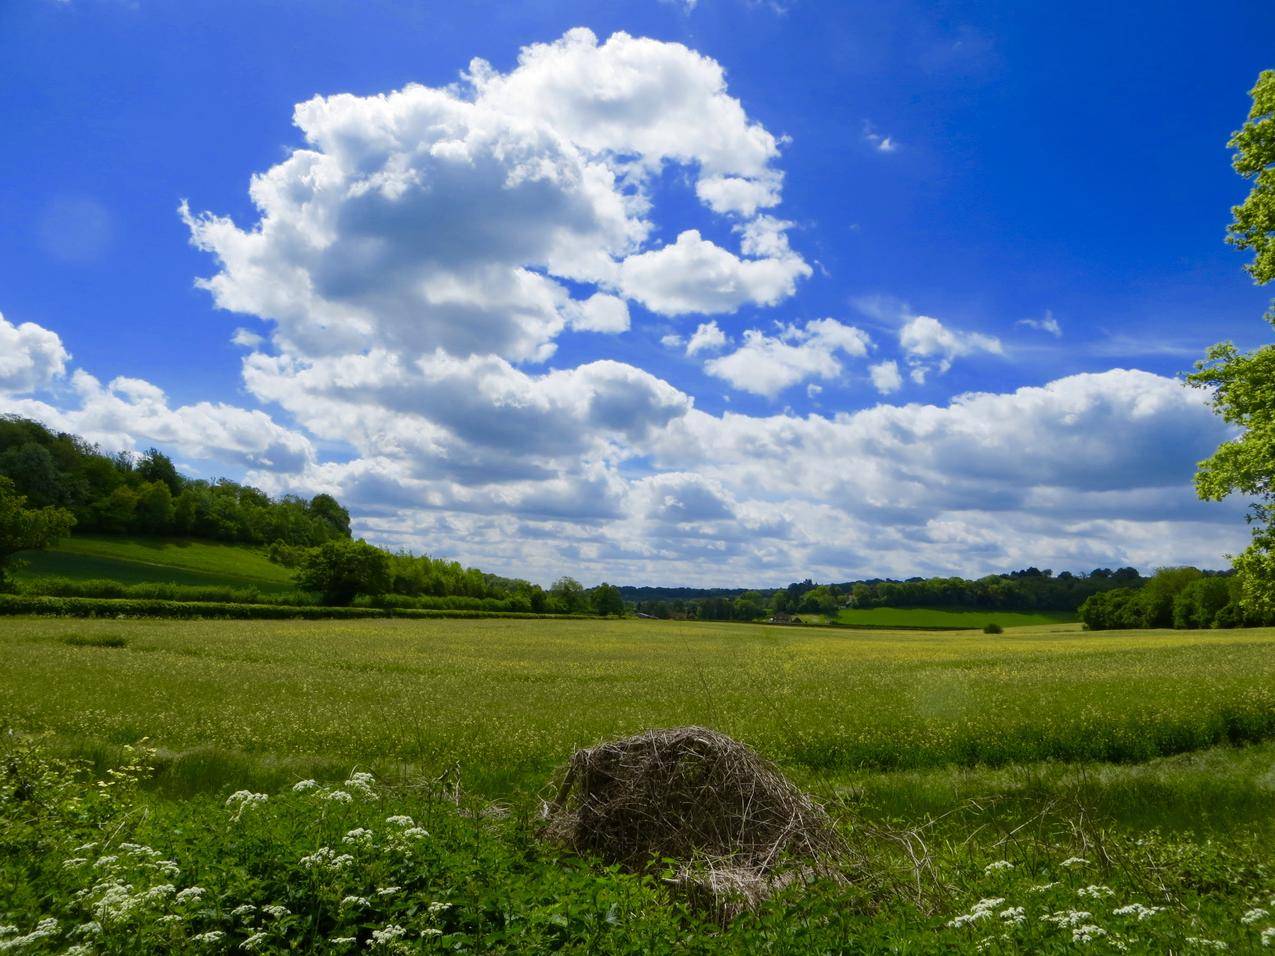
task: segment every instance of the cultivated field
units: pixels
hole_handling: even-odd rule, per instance
[[[897,607],[876,608],[848,608],[840,610],[836,619],[838,623],[861,627],[944,628],[981,628],[990,623],[1006,627],[1045,626],[1076,621],[1076,614],[1061,612],[1022,612],[988,609]]]
[[[1220,941],[1236,949],[1260,946],[1275,899],[1275,630],[1085,633],[1065,623],[1004,633],[813,629],[644,621],[520,621],[208,622],[0,620],[0,723],[25,732],[46,732],[37,753],[9,757],[11,766],[74,798],[77,809],[50,820],[37,813],[23,833],[43,832],[49,865],[30,863],[27,883],[91,917],[106,870],[137,899],[154,880],[118,850],[73,851],[116,826],[184,867],[181,879],[217,897],[194,909],[104,909],[101,951],[167,947],[197,930],[265,950],[298,945],[387,948],[394,942],[472,950],[607,950],[953,951],[1066,952],[1079,945],[1153,952],[1187,952]],[[700,923],[661,884],[575,863],[534,841],[536,798],[575,747],[647,727],[706,724],[751,744],[827,803],[862,860],[849,885],[797,889],[722,930]],[[125,771],[95,830],[85,825],[84,794],[49,768],[50,754],[87,756],[103,771],[143,736],[156,748],[156,775],[138,789]],[[428,851],[408,851],[388,817],[411,816],[432,834]],[[351,858],[321,878],[306,858],[324,845]],[[25,934],[41,911],[34,890],[29,904],[0,914]],[[271,921],[260,914],[276,904],[306,919]],[[374,774],[365,795],[352,771]],[[291,791],[301,778],[319,781],[311,791]],[[392,925],[406,936],[373,937]]]

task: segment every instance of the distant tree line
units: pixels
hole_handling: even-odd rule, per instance
[[[309,500],[293,496],[274,498],[255,488],[224,479],[209,481],[182,476],[169,457],[153,448],[140,456],[125,453],[107,454],[77,436],[54,432],[35,421],[12,416],[0,417],[0,472],[32,508],[58,507],[72,514],[78,532],[196,537],[229,542],[313,546],[350,536],[350,514],[330,495],[320,494]]]
[[[1113,589],[1091,596],[1079,609],[1081,620],[1090,630],[1160,628],[1229,628],[1275,624],[1275,614],[1261,608],[1247,607],[1242,603],[1243,581],[1234,574],[1203,571],[1193,567],[1160,568],[1142,587]]]

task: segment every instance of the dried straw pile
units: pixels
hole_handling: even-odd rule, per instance
[[[649,732],[578,751],[572,758],[553,802],[546,807],[546,838],[574,850],[638,871],[669,858],[683,864],[679,879],[693,901],[707,903],[727,918],[743,906],[750,906],[792,878],[794,874],[827,874],[826,866],[843,848],[823,809],[750,748],[720,733],[699,726]]]

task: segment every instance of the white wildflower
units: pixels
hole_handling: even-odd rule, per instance
[[[1246,912],[1241,918],[1241,922],[1246,925],[1250,925],[1268,916],[1270,912],[1263,908],[1253,908]]]
[[[406,934],[406,930],[402,927],[396,924],[390,924],[380,930],[374,930],[367,944],[370,947],[377,945],[389,945],[401,938]]]
[[[436,915],[449,909],[452,907],[452,903],[435,901],[429,904],[428,911],[431,915]]]
[[[1096,939],[1108,936],[1107,931],[1102,927],[1092,924],[1086,924],[1074,928],[1072,936],[1073,942],[1082,943],[1088,943]]]
[[[395,815],[386,818],[386,823],[392,825],[405,828],[411,827],[415,824],[413,820],[410,816],[402,815]]]
[[[100,858],[93,864],[95,868],[101,868],[110,867],[118,861],[118,855],[108,855]]]
[[[342,842],[349,845],[356,845],[367,846],[372,844],[373,840],[373,831],[366,828],[356,828],[347,832],[343,838]]]
[[[334,945],[351,945],[357,942],[357,938],[350,936],[344,936],[342,937],[333,937],[329,939],[329,942]]]
[[[201,887],[197,886],[192,886],[179,891],[176,895],[176,901],[179,903],[185,903],[191,901],[197,901],[205,894],[205,890]]]
[[[1082,924],[1093,915],[1089,912],[1072,910],[1060,911],[1039,917],[1041,921],[1055,924],[1060,927],[1075,927]]]
[[[1004,923],[1021,924],[1025,921],[1025,911],[1023,907],[1011,907],[1002,911],[998,914]]]
[[[56,934],[58,923],[55,918],[47,918],[40,921],[30,933],[19,936],[12,936],[8,933],[0,943],[0,950],[20,949],[48,938]],[[10,929],[16,932],[16,927],[5,927],[6,931]]]
[[[421,935],[424,937],[442,936],[442,930],[434,927],[430,927],[421,931]]]
[[[75,868],[83,865],[87,862],[86,858],[80,857],[74,857],[63,861],[63,867],[68,868]]]
[[[169,925],[181,922],[184,917],[178,914],[168,914],[159,917],[154,921],[158,925]]]
[[[1030,887],[1028,892],[1039,893],[1050,891],[1061,884],[1058,881],[1041,884],[1037,884]]]
[[[268,940],[268,934],[265,932],[257,932],[245,939],[241,944],[241,948],[248,951],[254,951]]]
[[[206,943],[210,944],[219,942],[223,939],[225,934],[221,931],[215,930],[211,930],[191,937],[191,941],[197,943]]]
[[[94,849],[98,846],[98,842],[88,842],[74,849],[72,852],[77,853],[86,853]]]
[[[67,948],[61,956],[91,956],[96,952],[92,945],[87,943],[77,943]]]
[[[1082,858],[1073,856],[1061,862],[1061,866],[1069,867],[1089,864],[1089,860]]]
[[[1228,945],[1225,941],[1207,939],[1198,937],[1186,937],[1185,942],[1191,945],[1206,949],[1211,949],[1217,951],[1223,951],[1229,949]]]
[[[376,889],[377,896],[388,896],[393,895],[401,891],[402,887],[398,886],[389,886]]]
[[[316,780],[312,779],[305,779],[294,784],[292,788],[293,792],[302,793],[318,788],[318,784]]]
[[[122,843],[119,848],[136,856],[147,859],[156,859],[160,856],[159,852],[148,846],[131,843]]]
[[[1113,910],[1113,914],[1119,916],[1136,916],[1139,921],[1147,919],[1162,911],[1161,907],[1146,906],[1140,903],[1135,902]]]
[[[117,881],[95,885],[91,892],[99,896],[93,907],[94,915],[100,920],[110,921],[122,919],[128,915],[137,904],[137,900],[131,895],[132,886]]]
[[[354,791],[365,797],[374,797],[375,793],[372,786],[375,781],[374,777],[371,773],[363,772],[353,772],[343,785],[348,789]]]
[[[99,935],[102,931],[102,924],[95,920],[78,925],[72,932],[72,936],[82,936]]]
[[[256,906],[246,903],[234,908],[231,912],[230,916],[237,918],[247,918],[256,912]]]
[[[1268,947],[1275,945],[1275,926],[1264,928],[1261,934],[1261,946]]]
[[[340,790],[336,790],[327,794],[325,799],[335,802],[347,803],[352,802],[352,797],[348,792]]]
[[[1115,892],[1110,888],[1103,885],[1091,885],[1077,890],[1077,895],[1094,899],[1100,899],[1113,896]]]
[[[985,898],[974,904],[969,913],[959,915],[947,923],[948,927],[955,928],[963,927],[990,917],[997,907],[1002,905],[1006,901],[1002,898]]]
[[[326,846],[320,848],[313,853],[302,858],[298,863],[307,868],[319,868],[339,869],[353,862],[353,857],[348,854],[337,855],[335,851]]]
[[[246,790],[241,790],[233,793],[226,799],[225,807],[238,807],[242,805],[267,802],[269,795],[262,793],[257,793]]]
[[[367,898],[350,895],[346,895],[342,900],[340,905],[343,909],[352,907],[363,908],[370,905]]]
[[[180,867],[174,861],[168,860],[161,860],[147,865],[161,874],[170,878],[174,878],[180,874]]]
[[[990,874],[997,871],[1009,870],[1014,868],[1014,864],[1006,860],[1000,860],[988,864],[984,869],[985,874]]]
[[[290,914],[290,910],[285,906],[278,904],[270,904],[262,907],[263,912],[275,919],[281,919]]]
[[[145,900],[151,901],[163,899],[176,893],[176,887],[171,884],[159,884],[148,889],[144,895]]]
[[[402,831],[402,837],[409,839],[424,839],[429,837],[429,833],[423,828],[418,826],[414,826]]]

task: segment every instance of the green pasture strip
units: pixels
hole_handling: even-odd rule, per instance
[[[981,628],[991,622],[1004,627],[1028,627],[1077,621],[1076,614],[1061,612],[1022,612],[982,609],[929,608],[883,608],[843,609],[837,614],[837,623],[856,626],[960,629]]]
[[[271,562],[260,550],[246,546],[190,539],[149,538],[99,535],[71,536],[48,551],[24,552],[17,556],[28,565],[19,572],[19,578],[29,580],[41,577],[63,577],[73,579],[112,579],[123,583],[154,582],[199,585],[215,584],[239,587],[255,586],[261,590],[274,592],[295,590],[291,571]]]
[[[189,601],[131,598],[95,598],[13,595],[0,594],[0,615],[39,615],[80,618],[111,617],[122,618],[318,620],[330,619],[439,618],[465,618],[506,617],[530,619],[556,617],[526,612],[449,609],[340,607],[280,604],[253,604],[229,602]]]
[[[706,724],[749,743],[793,772],[837,779],[859,771],[988,766],[1050,760],[1131,763],[1211,746],[1275,739],[1275,629],[1224,631],[1063,632],[1026,628],[1002,635],[873,631],[624,620],[434,619],[415,619],[296,621],[9,618],[0,623],[0,652],[8,678],[0,684],[0,718],[12,727],[53,733],[84,748],[119,746],[148,736],[177,762],[196,767],[186,784],[195,790],[287,765],[287,773],[375,764],[438,772],[457,765],[468,785],[496,794],[539,787],[577,747],[651,727]]]

